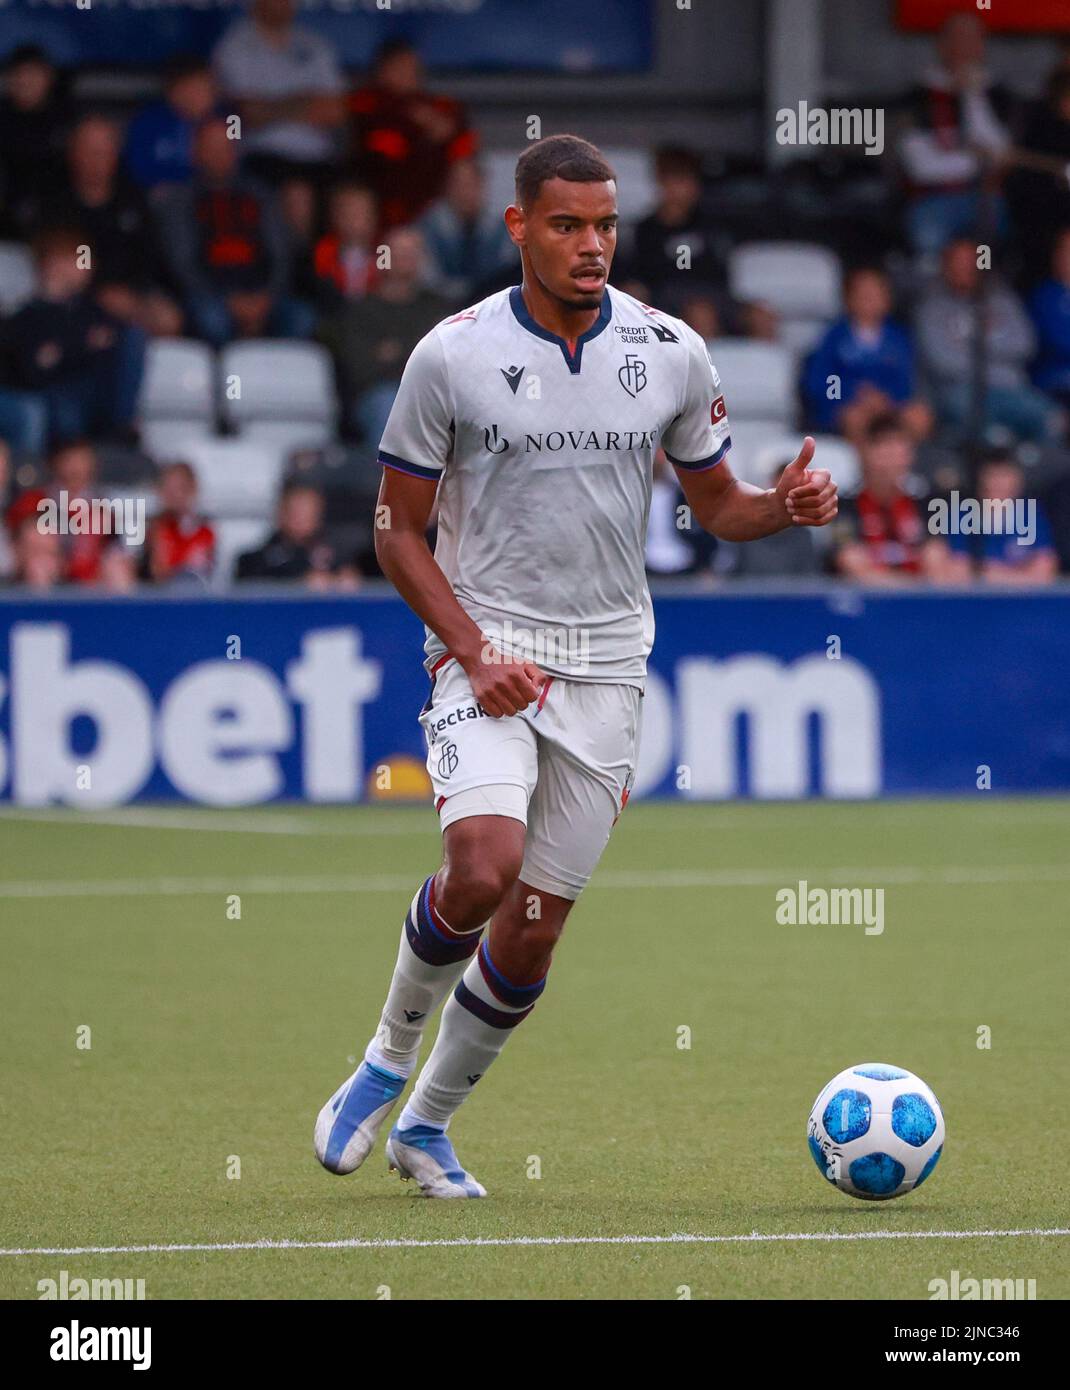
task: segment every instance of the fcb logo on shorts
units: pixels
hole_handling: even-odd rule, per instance
[[[716,425],[726,418],[726,409],[724,397],[722,394],[714,400],[711,406],[711,422]]]
[[[456,769],[458,762],[458,753],[457,744],[448,741],[441,750],[438,761],[438,770],[441,778],[448,779]]]

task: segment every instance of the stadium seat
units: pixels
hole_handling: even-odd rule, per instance
[[[857,452],[853,445],[837,435],[814,435],[816,447],[814,466],[828,469],[837,484],[842,497],[857,488],[860,476],[860,467]],[[757,445],[751,457],[755,477],[747,479],[768,487],[773,470],[780,464],[795,456],[805,434],[800,431],[794,434],[785,433],[778,439],[771,439]]]
[[[184,454],[187,442],[212,436],[215,429],[215,353],[206,344],[193,340],[156,339],[149,342],[146,354],[145,372],[139,400],[139,413],[144,447],[153,458],[162,461]]]
[[[328,352],[319,344],[286,340],[257,340],[231,344],[222,350],[220,368],[220,394],[225,422],[240,435],[291,448],[326,443],[335,436],[338,410],[332,363]]]
[[[783,345],[798,357],[811,350],[826,325],[842,311],[842,277],[840,263],[835,253],[822,246],[799,242],[751,242],[735,247],[729,258],[729,285],[733,297],[744,302],[763,301],[775,308],[781,317]]]
[[[795,388],[795,362],[792,354],[781,345],[753,340],[721,338],[710,340],[707,347],[724,389],[730,422],[753,419],[779,420],[788,425],[795,419],[797,412]]]
[[[35,286],[35,273],[32,253],[28,247],[16,242],[0,242],[0,312],[6,315],[15,312],[32,297]]]
[[[772,454],[776,454],[785,462],[794,456],[804,436],[801,431],[796,435],[789,434],[784,421],[775,419],[735,419],[730,412],[729,421],[732,444],[729,457],[729,464],[735,477],[764,488],[769,485],[769,471],[773,464],[765,465],[760,461]]]
[[[239,556],[244,553],[256,549],[264,543],[273,530],[273,522],[263,518],[236,517],[221,519],[215,526],[216,547],[213,583],[219,587],[225,587],[232,581]]]
[[[195,470],[199,488],[198,509],[213,518],[241,518],[267,520],[273,516],[280,486],[285,470],[285,450],[270,441],[242,439],[212,438],[189,441],[183,455]]]

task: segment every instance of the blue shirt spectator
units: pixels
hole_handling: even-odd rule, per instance
[[[917,439],[923,438],[932,426],[931,414],[924,402],[915,399],[916,386],[914,349],[907,333],[891,319],[892,295],[886,275],[878,269],[857,269],[848,277],[845,293],[846,315],[831,325],[808,360],[804,372],[803,389],[810,421],[819,430],[842,433],[858,443],[872,419],[894,410],[901,413],[905,427]]]
[[[210,67],[196,60],[180,60],[171,67],[167,78],[164,99],[145,108],[133,119],[128,131],[124,158],[129,175],[145,190],[150,190],[161,184],[188,182],[192,177],[194,136],[198,125],[212,114],[217,105],[218,95],[215,79]]]

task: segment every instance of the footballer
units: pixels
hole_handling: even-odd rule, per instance
[[[701,338],[686,324],[608,286],[618,223],[615,174],[593,144],[559,134],[531,144],[516,166],[516,200],[504,217],[522,260],[523,281],[440,323],[413,349],[382,439],[377,552],[382,569],[423,623],[430,692],[420,717],[443,841],[443,864],[418,887],[405,917],[397,959],[380,1020],[359,1067],[322,1108],[315,1127],[315,1151],[325,1168],[342,1175],[360,1167],[417,1068],[424,1031],[444,1003],[437,1039],[385,1143],[389,1165],[434,1198],[484,1197],[486,1189],[459,1161],[447,1131],[452,1118],[543,994],[555,945],[627,801],[637,762],[646,664],[655,632],[643,558],[655,451],[664,448],[697,524],[728,542],[755,540],[791,526],[825,526],[837,513],[836,487],[826,470],[811,467],[815,442],[809,437],[773,488],[763,490],[735,479],[728,465],[729,426],[719,380]],[[437,498],[439,527],[433,555],[425,534]]]

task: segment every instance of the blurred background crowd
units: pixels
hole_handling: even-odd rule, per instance
[[[489,149],[476,122],[404,37],[386,39],[366,72],[345,71],[327,39],[301,23],[292,0],[254,0],[205,57],[175,57],[148,101],[85,95],[76,70],[58,68],[42,47],[20,46],[6,58],[0,114],[0,582],[40,591],[67,584],[123,593],[140,584],[209,586],[278,581],[349,590],[378,575],[372,545],[377,443],[408,353],[440,318],[518,280],[518,259],[502,226],[503,189],[525,133]],[[841,148],[772,169],[760,155],[727,157],[697,140],[607,150],[620,172],[621,242],[611,283],[685,320],[706,339],[725,388],[737,475],[768,486],[809,430],[845,497],[829,536],[792,531],[745,548],[722,545],[687,525],[673,472],[659,455],[647,543],[650,574],[708,581],[830,574],[869,584],[1050,582],[1070,567],[1070,41],[1044,83],[1028,94],[1002,86],[986,56],[986,34],[976,16],[956,15],[932,41],[927,65],[902,77],[880,158]],[[69,498],[144,497],[149,519],[143,546],[100,535],[51,535],[37,525],[39,503],[64,491]],[[1031,536],[933,534],[928,504],[957,490],[981,498],[1036,502]]]

